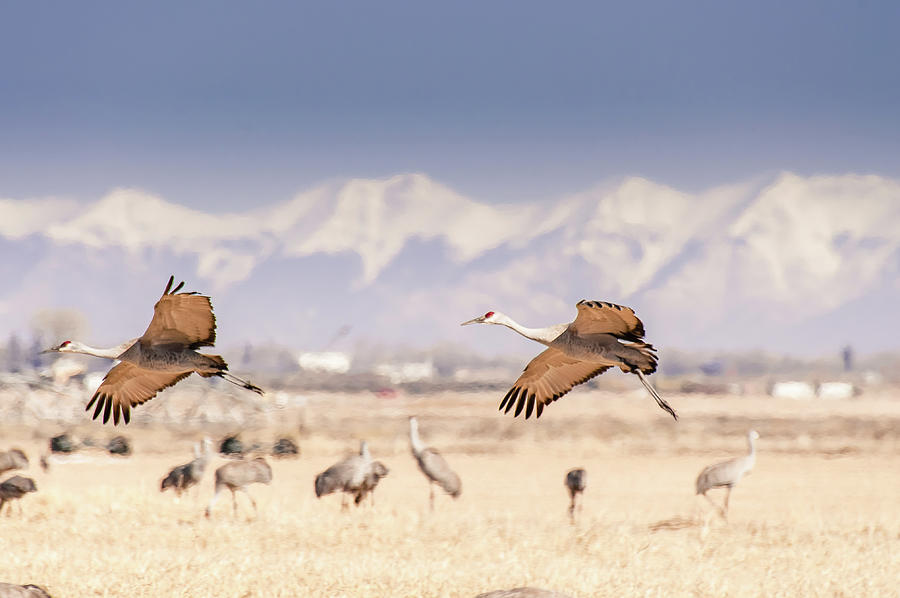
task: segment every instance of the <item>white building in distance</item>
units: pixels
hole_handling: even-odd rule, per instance
[[[342,352],[307,352],[299,354],[298,363],[302,370],[326,373],[337,374],[345,374],[350,370],[351,364],[351,360],[350,356]]]

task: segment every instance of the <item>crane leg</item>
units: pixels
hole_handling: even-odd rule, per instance
[[[242,489],[242,492],[247,496],[251,503],[253,507],[254,511],[254,515],[258,515],[258,511],[256,502],[246,489]]]
[[[217,486],[213,496],[205,511],[205,515],[208,519],[211,515],[211,510],[213,506],[218,499],[221,492],[222,488]]]
[[[729,504],[729,500],[731,491],[731,486],[728,486],[727,489],[724,501],[724,508],[722,512],[723,517],[727,522],[727,513]]]
[[[433,513],[434,509],[434,487],[433,483],[429,484],[430,492],[430,509]]]
[[[260,395],[264,394],[263,390],[247,381],[235,376],[229,372],[225,371],[214,374],[235,385],[252,391]]]
[[[232,498],[233,502],[233,516],[236,517],[237,515],[237,510],[236,493],[234,489],[231,489]]]
[[[349,506],[348,505],[346,493],[341,493],[342,498],[341,509],[342,512],[348,510]]]
[[[638,369],[634,369],[633,371],[639,378],[645,388],[652,396],[660,408],[671,414],[673,418],[677,421],[678,417],[674,409],[664,400],[663,400],[652,386],[646,379],[643,373]]]
[[[570,492],[570,503],[568,511],[570,519],[574,519],[574,514],[576,506],[576,500],[574,492]]]
[[[705,492],[702,494],[716,510],[718,513],[724,517],[724,513],[722,507],[718,506]]]

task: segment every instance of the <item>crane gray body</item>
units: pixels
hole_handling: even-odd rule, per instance
[[[451,468],[437,450],[424,446],[419,436],[417,419],[412,416],[409,420],[410,428],[409,433],[411,450],[420,470],[429,481],[430,497],[430,509],[434,509],[434,484],[439,485],[444,491],[455,499],[461,494],[461,482],[459,477]]]
[[[2,512],[3,506],[10,501],[10,511],[12,508],[11,501],[19,499],[28,493],[38,491],[33,479],[19,475],[15,475],[0,483],[0,512]]]
[[[586,488],[586,471],[582,468],[576,468],[567,472],[565,480],[565,485],[570,495],[569,516],[574,518],[574,513],[576,506],[576,497],[584,492]]]
[[[703,469],[696,479],[696,494],[702,495],[718,509],[723,518],[727,518],[727,513],[731,489],[752,470],[755,464],[756,456],[755,441],[760,437],[754,429],[748,432],[748,454],[732,459],[711,465]],[[710,489],[722,487],[727,488],[723,507],[719,508],[706,494]]]
[[[29,461],[26,454],[21,450],[16,448],[0,452],[0,475],[8,471],[19,469],[26,469],[29,465]]]
[[[176,496],[180,496],[183,492],[196,485],[201,481],[211,456],[211,442],[207,437],[200,443],[201,447],[198,451],[195,448],[196,458],[190,462],[176,467],[171,470],[161,483],[160,491],[164,491],[170,488],[174,490]]]
[[[373,461],[366,441],[361,441],[359,453],[348,457],[331,466],[320,474],[316,476],[314,485],[317,498],[336,492],[342,492],[342,510],[347,508],[347,495],[353,495],[355,504],[359,505],[365,497],[374,490],[381,478],[387,475],[388,470],[380,461]]]
[[[0,583],[0,598],[52,598],[42,587],[30,584],[24,585],[20,585],[4,583]]]
[[[254,513],[258,513],[256,503],[246,488],[253,483],[269,484],[272,479],[272,469],[263,457],[258,457],[252,460],[241,460],[228,463],[218,468],[215,473],[215,492],[206,510],[206,517],[210,516],[212,508],[222,491],[227,489],[231,491],[233,502],[233,510],[235,515],[237,514],[236,491],[242,491],[251,502],[254,509]]]

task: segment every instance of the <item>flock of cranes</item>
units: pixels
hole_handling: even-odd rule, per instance
[[[342,492],[342,510],[347,509],[347,497],[352,496],[357,507],[368,496],[372,495],[380,480],[388,475],[389,470],[383,462],[373,459],[367,442],[362,440],[358,453],[341,460],[316,476],[314,483],[315,494],[319,498],[337,492]],[[757,431],[751,430],[747,434],[748,454],[707,466],[701,471],[695,482],[696,493],[705,497],[726,521],[731,490],[755,466]],[[242,459],[230,462],[215,470],[214,494],[205,511],[205,516],[210,518],[213,507],[224,490],[229,490],[232,496],[233,512],[237,514],[236,492],[241,491],[248,497],[256,514],[257,504],[246,488],[253,483],[269,484],[272,480],[272,469],[262,456],[248,460]],[[411,453],[429,485],[429,508],[434,511],[435,484],[454,499],[460,496],[462,488],[460,478],[436,449],[425,446],[420,437],[417,417],[409,417],[409,438]],[[195,457],[192,461],[172,468],[162,480],[160,486],[160,492],[172,489],[179,498],[184,492],[200,483],[212,455],[212,441],[205,436],[194,449]],[[583,495],[587,486],[587,471],[583,468],[574,468],[565,473],[564,484],[570,496],[568,515],[574,520],[576,509],[583,510]],[[6,503],[19,499],[28,493],[38,491],[34,480],[20,475],[15,475],[0,483],[0,514]],[[0,452],[0,473],[28,467],[28,458],[19,448]],[[708,495],[708,491],[716,488],[726,488],[723,506],[716,505]]]
[[[175,284],[171,276],[159,300],[155,304],[153,317],[142,335],[110,348],[97,348],[69,339],[45,351],[91,355],[116,361],[85,407],[96,421],[129,424],[132,410],[194,373],[206,378],[217,377],[262,396],[261,388],[230,373],[223,357],[198,352],[200,348],[213,346],[216,339],[216,322],[209,297],[182,290],[184,283]],[[607,302],[579,300],[574,321],[541,328],[526,328],[504,314],[493,310],[461,324],[490,324],[504,326],[547,347],[531,361],[500,402],[499,409],[517,416],[540,418],[545,408],[577,386],[613,367],[635,375],[659,407],[678,420],[677,414],[646,379],[658,369],[656,349],[644,340],[644,325],[631,308]],[[381,462],[373,459],[366,441],[361,442],[359,452],[339,461],[315,477],[314,487],[317,498],[340,491],[343,510],[349,496],[358,505],[371,495],[390,470]],[[437,450],[422,443],[416,417],[409,417],[409,440],[411,452],[429,487],[429,507],[434,511],[435,485],[455,500],[462,490],[460,478]],[[263,457],[230,462],[215,470],[214,494],[205,511],[207,518],[224,489],[232,493],[233,513],[237,513],[236,491],[244,492],[257,512],[257,504],[246,488],[253,483],[271,484],[272,469]],[[705,468],[696,479],[696,491],[712,503],[706,492],[714,488],[726,488],[723,507],[715,506],[726,519],[730,491],[754,467],[756,431],[749,431],[749,454]],[[196,450],[193,460],[172,469],[160,484],[161,492],[171,488],[177,496],[200,483],[211,458],[211,442],[205,437]],[[570,498],[568,513],[573,519],[587,485],[587,473],[582,467],[568,471],[564,480]],[[0,506],[37,489],[32,479],[17,475],[0,483]],[[533,588],[518,588],[482,594],[479,598],[556,598],[564,595]],[[27,457],[19,450],[0,453],[0,472],[27,467]],[[12,591],[31,592],[32,586],[0,585],[0,596],[39,595]]]
[[[644,340],[645,330],[642,322],[631,308],[608,302],[583,300],[576,304],[577,314],[573,322],[528,329],[501,312],[491,311],[461,324],[499,324],[548,347],[530,362],[499,404],[499,409],[516,417],[524,412],[525,419],[542,416],[543,409],[566,394],[574,387],[614,367],[636,375],[658,406],[677,420],[677,414],[645,378],[657,370],[657,350]],[[67,340],[44,352],[79,353],[117,360],[85,407],[86,412],[94,407],[93,419],[129,423],[131,409],[153,398],[158,392],[195,373],[203,377],[218,377],[243,388],[262,395],[262,389],[230,373],[223,357],[197,352],[201,348],[215,345],[216,322],[209,296],[183,291],[184,281],[175,286],[171,275],[143,335],[111,348],[95,348],[78,341]],[[358,454],[345,458],[317,476],[314,489],[318,498],[340,490],[344,509],[349,495],[358,506],[390,471],[383,463],[373,460],[364,440]],[[409,437],[411,450],[423,475],[429,480],[429,504],[433,511],[435,484],[455,499],[461,492],[461,481],[438,451],[421,443],[416,417],[409,418]],[[696,491],[708,499],[707,490],[720,487],[727,489],[721,514],[726,517],[731,488],[754,466],[756,431],[749,432],[750,454],[705,468],[696,481]],[[208,516],[222,490],[230,489],[236,511],[235,491],[243,491],[257,508],[245,487],[252,483],[270,483],[272,470],[263,459],[231,463],[216,470],[215,494],[206,511]],[[161,490],[173,488],[177,496],[199,482],[209,459],[209,447],[205,442],[193,461],[173,469],[161,484]],[[586,488],[586,473],[582,468],[569,471],[564,482],[570,494],[569,514],[574,517],[576,498]],[[25,454],[0,453],[0,471],[18,467]]]

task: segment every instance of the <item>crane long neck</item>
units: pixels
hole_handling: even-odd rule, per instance
[[[498,323],[511,329],[525,337],[543,344],[548,345],[554,340],[567,328],[568,324],[559,324],[543,328],[529,328],[521,325],[510,318],[507,317]]]
[[[751,461],[755,461],[756,452],[755,441],[754,436],[748,436],[748,444],[749,446],[748,457]]]
[[[132,339],[119,345],[109,348],[97,348],[89,346],[83,343],[72,343],[72,347],[69,352],[78,353],[111,359],[116,359],[137,341],[137,339]]]
[[[418,430],[417,423],[414,421],[410,421],[410,430],[409,434],[411,447],[414,454],[418,454],[422,452],[425,448],[423,444],[419,435]]]
[[[371,461],[371,456],[367,442],[362,442],[360,449],[360,456],[366,461]]]

